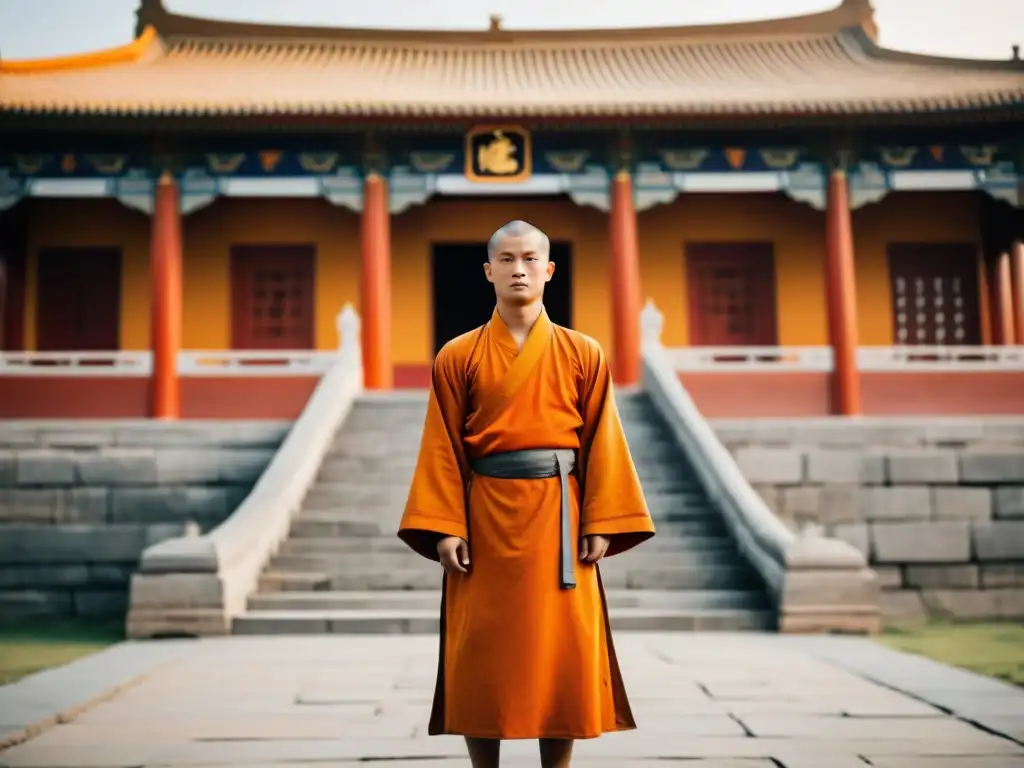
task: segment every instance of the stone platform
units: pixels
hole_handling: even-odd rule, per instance
[[[469,766],[460,738],[425,736],[436,661],[437,638],[428,636],[283,637],[279,636],[126,643],[62,669],[46,672],[0,690],[0,766],[50,768],[353,766],[377,762],[420,768]],[[740,634],[664,634],[619,632],[615,638],[639,729],[578,744],[575,765],[630,768],[682,765],[697,768],[1024,768],[1024,691],[919,658],[889,651],[866,639]],[[510,742],[503,747],[503,766],[538,765],[535,742]]]

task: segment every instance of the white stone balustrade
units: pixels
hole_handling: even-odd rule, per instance
[[[88,376],[149,377],[152,371],[152,354],[146,351],[70,351],[66,352],[8,351],[0,353],[0,376],[51,376],[74,377]]]
[[[857,365],[861,372],[952,372],[956,371],[971,372],[993,372],[1024,371],[1024,346],[925,346],[906,345],[900,346],[861,347],[857,351]]]
[[[713,506],[721,513],[742,554],[760,575],[776,605],[780,632],[811,632],[840,631],[876,633],[880,628],[879,589],[875,572],[870,569],[863,554],[846,542],[813,535],[798,536],[786,528],[744,478],[734,460],[694,404],[679,379],[677,370],[659,339],[664,320],[657,307],[649,300],[641,314],[643,385],[657,411],[661,414],[701,481]]]
[[[288,534],[293,516],[297,513],[340,426],[363,385],[360,343],[360,321],[354,309],[348,304],[338,317],[341,344],[300,416],[250,494],[225,522],[206,534],[166,540],[145,550],[131,584],[127,629],[129,637],[149,637],[165,635],[220,635],[230,633],[233,618],[244,611],[247,599],[256,586],[261,571]]]

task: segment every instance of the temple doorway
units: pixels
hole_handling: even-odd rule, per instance
[[[690,343],[694,346],[776,346],[777,341],[773,244],[736,242],[732,243],[689,243],[684,247],[689,294],[690,326]]]
[[[434,354],[448,341],[487,322],[494,308],[495,300],[493,288],[484,275],[483,265],[487,258],[486,242],[473,243],[440,243],[432,245],[432,282]],[[572,243],[553,241],[551,245],[551,258],[556,264],[556,273],[545,289],[545,305],[552,322],[567,327],[572,327]]]
[[[897,345],[977,345],[982,343],[978,277],[977,248],[974,243],[889,243],[887,251],[892,298],[893,336]]]
[[[314,348],[314,324],[315,248],[304,245],[238,245],[230,250],[231,288],[232,348],[238,350],[305,350]]]
[[[119,248],[63,247],[41,249],[38,254],[37,272],[36,348],[40,351],[111,351],[120,349],[120,323],[122,284],[122,254]]]

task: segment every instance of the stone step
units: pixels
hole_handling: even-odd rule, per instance
[[[354,482],[320,481],[311,486],[304,500],[304,506],[313,507],[332,506],[343,502],[353,506],[358,505],[362,506],[383,504],[388,505],[397,503],[403,506],[408,495],[408,484],[401,486],[387,483],[373,482],[362,483]]]
[[[372,536],[325,538],[290,538],[283,542],[278,552],[282,555],[309,554],[325,554],[355,552],[402,552],[411,554],[411,550],[393,533],[383,535]],[[658,535],[644,543],[637,551],[646,553],[659,552],[732,550],[735,546],[730,538],[724,535],[718,536],[693,536],[689,537],[673,536],[659,531]],[[623,553],[622,557],[634,557],[634,552]]]
[[[405,413],[425,412],[428,400],[428,393],[425,389],[419,391],[422,396],[418,398],[407,398],[403,399],[359,397],[353,404],[351,414],[356,415],[374,414],[379,413],[385,415]]]
[[[699,487],[696,480],[689,476],[681,473],[673,478],[652,478],[642,479],[641,483],[645,496],[655,494],[678,493],[687,492]]]
[[[411,472],[406,476],[394,477],[390,478],[370,475],[361,475],[337,477],[325,477],[322,473],[305,497],[307,501],[328,498],[339,498],[362,504],[375,501],[390,503],[398,499],[404,505],[412,477]],[[704,497],[705,493],[694,478],[680,474],[674,477],[654,478],[641,478],[641,484],[646,497],[676,494],[690,494]]]
[[[234,632],[241,634],[386,633],[437,633],[442,575],[440,566],[415,555],[395,536],[418,456],[426,407],[425,392],[399,400],[368,395],[358,400],[331,447],[286,540],[259,580],[258,591],[249,598],[249,612],[235,619]],[[759,578],[740,556],[719,513],[712,508],[694,472],[644,392],[618,392],[618,404],[631,453],[659,534],[638,548],[600,564],[614,628],[673,631],[774,631],[775,616]]]
[[[339,573],[336,569],[290,571],[267,569],[261,575],[258,588],[260,592],[334,591],[343,590],[428,590],[440,588],[442,572],[440,566],[424,560],[419,563],[414,561],[401,568],[370,567]],[[656,568],[645,567],[639,558],[634,564],[612,567],[608,564],[602,571],[603,582],[609,588],[690,590],[743,590],[760,588],[747,565],[718,564],[711,567],[684,565]]]
[[[282,543],[278,551],[279,555],[344,553],[353,552],[408,552],[412,551],[392,532],[390,535],[326,538],[290,538]]]
[[[347,458],[339,460],[326,460],[321,464],[316,478],[317,482],[356,482],[367,485],[377,485],[407,490],[411,483],[415,467],[413,463],[403,466],[390,466],[382,465],[375,469],[361,469],[358,462]]]
[[[667,440],[658,439],[629,444],[630,454],[635,464],[639,467],[651,462],[668,462],[685,466],[682,452],[674,443]]]
[[[437,634],[439,630],[439,616],[436,610],[399,610],[393,611],[371,610],[301,611],[251,611],[233,619],[233,633],[240,635],[352,634]],[[698,631],[715,632],[748,631],[764,632],[774,629],[774,613],[768,610],[687,610],[632,608],[622,608],[615,610],[609,609],[612,631]]]
[[[602,582],[609,588],[676,590],[750,590],[762,588],[754,574],[747,565],[735,557],[732,561],[712,566],[691,566],[683,564],[669,567],[646,567],[641,558],[628,565],[614,565],[614,558],[602,570]]]
[[[440,589],[413,591],[342,591],[257,593],[248,599],[248,609],[255,611],[280,611],[385,610],[389,611],[412,610],[438,611],[440,604]],[[606,589],[606,597],[610,612],[622,608],[638,608],[682,610],[764,610],[769,607],[764,594],[759,591],[682,591]]]
[[[322,462],[317,475],[317,481],[323,483],[346,482],[375,485],[385,485],[407,489],[412,481],[416,464],[416,456],[401,458],[345,455],[328,457]],[[697,487],[697,482],[688,466],[679,461],[665,462],[636,460],[636,472],[642,484],[650,483],[684,488]]]
[[[290,538],[297,539],[339,537],[377,537],[395,532],[396,528],[394,522],[381,516],[370,517],[357,513],[323,512],[310,512],[302,511],[292,522],[290,528]]]
[[[282,572],[355,573],[382,570],[408,570],[422,566],[425,573],[433,573],[439,566],[410,552],[350,552],[284,553],[274,555],[269,564],[269,570]],[[688,550],[673,552],[648,552],[639,548],[606,560],[602,565],[602,572],[615,573],[623,569],[672,569],[681,567],[704,568],[714,568],[733,565],[739,557],[734,549],[698,550]]]
[[[350,511],[303,509],[290,524],[290,539],[368,538],[395,535],[401,518],[401,505],[396,505],[391,512],[375,511],[371,513]],[[666,515],[653,518],[659,536],[703,538],[724,536],[726,532],[724,523],[718,514],[708,511],[704,513],[695,510],[693,514],[684,511],[679,514]]]
[[[340,435],[324,455],[326,461],[350,458],[362,460],[373,459],[399,465],[414,465],[419,452],[421,434],[418,430],[382,431],[357,435]],[[673,441],[665,439],[638,441],[630,445],[630,453],[638,469],[652,463],[667,463],[685,467],[681,452]]]
[[[356,409],[351,412],[339,432],[338,436],[384,430],[390,428],[412,432],[422,430],[425,420],[426,410],[425,406],[421,408],[412,408],[394,412],[377,409]]]
[[[319,508],[341,506],[393,505],[396,501],[404,506],[412,476],[404,482],[391,482],[376,476],[363,476],[363,481],[347,480],[320,480],[312,486],[306,496],[304,507]],[[663,479],[648,479],[641,482],[649,507],[653,509],[660,505],[686,504],[706,501],[706,493],[694,479],[679,477],[673,480]]]
[[[315,496],[306,501],[296,519],[301,520],[311,519],[311,515],[320,520],[326,520],[335,515],[347,521],[358,520],[369,522],[378,521],[392,521],[396,526],[405,506],[405,499],[392,499],[386,502],[370,503],[354,503],[348,499]],[[656,524],[662,522],[718,519],[718,514],[705,499],[697,497],[688,499],[659,500],[655,498],[649,501],[649,513]]]
[[[418,456],[419,450],[419,438],[414,442],[410,441],[407,436],[403,435],[396,438],[386,433],[378,433],[365,440],[338,440],[325,452],[324,461],[349,458],[364,459],[390,460],[400,463],[414,464]]]

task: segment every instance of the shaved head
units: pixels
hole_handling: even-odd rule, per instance
[[[492,259],[503,241],[509,238],[515,238],[536,237],[538,242],[537,251],[548,259],[550,255],[550,242],[548,236],[541,230],[528,222],[516,220],[506,224],[494,232],[488,243],[488,260]]]

